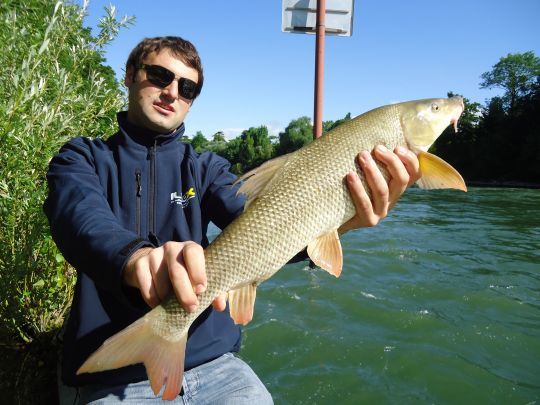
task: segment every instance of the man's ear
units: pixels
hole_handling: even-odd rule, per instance
[[[135,70],[133,66],[129,66],[131,67],[128,67],[125,74],[124,83],[126,87],[128,87],[134,82],[134,78]]]

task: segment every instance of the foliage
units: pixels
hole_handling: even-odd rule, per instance
[[[458,132],[456,134],[453,128],[447,128],[432,147],[431,152],[443,158],[462,173],[463,168],[471,162],[476,160],[480,157],[474,155],[474,145],[476,141],[476,133],[481,117],[481,107],[479,103],[472,102],[468,99],[464,97],[464,101],[465,109],[459,120]],[[449,92],[448,97],[456,96],[456,94]]]
[[[206,139],[201,131],[197,131],[196,135],[195,135],[191,141],[191,144],[193,147],[197,152],[201,152],[206,149],[206,148],[208,144],[208,140]]]
[[[274,148],[270,141],[267,126],[261,126],[256,128],[252,127],[242,133],[241,138],[243,142],[240,144],[239,158],[239,162],[242,166],[243,171],[247,171],[258,166],[274,156]]]
[[[292,152],[300,148],[309,143],[313,140],[313,127],[310,118],[306,116],[303,116],[290,122],[285,131],[279,134],[279,145],[276,154],[281,155]]]
[[[226,142],[225,135],[222,131],[218,131],[220,132],[215,133],[213,137],[212,141],[216,143],[222,142]]]
[[[448,128],[432,147],[432,152],[446,160],[460,172],[468,182],[499,184],[538,184],[540,179],[540,83],[538,76],[531,76],[521,82],[513,102],[509,102],[508,92],[499,97],[495,97],[488,101],[485,106],[464,98],[465,110],[459,120],[459,130],[456,135],[452,128]],[[270,158],[295,151],[312,141],[312,125],[309,117],[301,117],[291,121],[284,131],[280,133],[278,142],[274,144],[265,127],[251,128],[238,137],[229,141],[225,140],[223,133],[216,133],[211,141],[207,142],[205,149],[216,152],[231,162],[233,172],[241,174]],[[323,131],[327,132],[351,118],[350,113],[340,120],[323,122]],[[509,60],[507,56],[494,66],[493,71],[483,74],[484,78],[500,77],[494,71]],[[533,61],[538,59],[533,53],[526,53],[525,61]],[[513,64],[516,71],[526,71]],[[509,58],[515,62],[523,58]],[[447,96],[451,97],[455,94],[450,92]]]
[[[350,120],[351,118],[351,113],[347,113],[345,117],[341,119],[334,121],[324,121],[323,124],[323,134],[330,131],[345,122]]]
[[[42,206],[46,193],[45,175],[49,160],[69,138],[78,135],[96,136],[113,132],[115,125],[115,112],[122,106],[124,98],[111,68],[104,66],[103,49],[120,29],[130,23],[130,19],[116,20],[113,9],[109,8],[106,16],[102,21],[102,31],[95,39],[89,30],[83,27],[85,8],[66,2],[50,0],[4,0],[0,6],[0,65],[0,92],[3,96],[0,105],[0,215],[0,312],[4,323],[3,338],[30,341],[39,333],[53,329],[62,323],[64,314],[69,305],[74,284],[73,272],[56,248],[49,233],[47,221],[42,212]]]
[[[526,93],[517,96],[512,107],[503,97],[493,97],[483,109],[476,103],[471,103],[465,98],[466,109],[460,120],[460,132],[452,135],[448,129],[434,145],[437,155],[451,163],[464,177],[467,181],[496,184],[538,184],[540,179],[540,85],[538,78]]]
[[[231,162],[231,172],[241,174],[254,168],[268,160],[279,155],[292,152],[311,142],[313,138],[313,128],[309,117],[301,117],[291,121],[285,130],[279,134],[279,142],[274,141],[278,138],[270,135],[266,126],[252,127],[243,131],[241,135],[231,140],[227,141],[222,131],[215,133],[210,142],[199,130],[191,140],[186,137],[184,141],[191,143],[198,152],[208,150],[216,153]],[[350,112],[342,119],[335,121],[323,121],[323,133],[331,130],[351,118]]]
[[[519,97],[523,97],[530,93],[540,75],[540,59],[531,51],[523,53],[509,54],[505,57],[501,58],[498,63],[494,65],[491,71],[482,74],[483,82],[480,84],[481,88],[501,88],[505,91],[502,100],[505,106],[511,111],[515,108],[516,102]]]

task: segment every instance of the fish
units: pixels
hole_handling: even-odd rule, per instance
[[[235,323],[245,325],[253,319],[257,286],[272,276],[296,255],[307,248],[308,257],[319,267],[337,277],[342,273],[343,261],[338,229],[357,213],[344,178],[348,172],[355,170],[369,193],[369,189],[356,159],[358,153],[365,150],[370,151],[377,145],[383,145],[391,150],[399,146],[408,148],[417,154],[420,164],[421,178],[417,183],[420,188],[429,189],[451,188],[467,191],[463,177],[449,164],[427,150],[451,123],[457,132],[457,122],[464,109],[463,97],[455,96],[450,98],[425,99],[387,105],[374,109],[344,123],[297,151],[270,160],[239,178],[240,186],[238,192],[246,195],[245,210],[204,250],[207,278],[207,290],[199,296],[199,307],[195,313],[184,311],[173,294],[141,318],[108,339],[79,367],[78,374],[102,371],[139,363],[144,364],[152,389],[156,396],[161,392],[163,400],[172,400],[180,393],[183,377],[185,350],[189,327],[219,294],[228,293],[229,312]],[[383,164],[377,163],[385,178],[389,176]]]

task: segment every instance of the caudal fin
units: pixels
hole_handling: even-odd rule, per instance
[[[77,372],[77,374],[88,373],[109,370],[143,362],[153,391],[156,396],[165,384],[165,389],[162,395],[163,400],[173,400],[180,392],[182,384],[187,333],[178,340],[174,341],[169,341],[155,334],[151,327],[151,322],[147,317],[143,317],[104,342],[102,346],[87,359]]]

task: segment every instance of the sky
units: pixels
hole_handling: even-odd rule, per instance
[[[508,54],[532,51],[540,57],[540,0],[354,0],[353,36],[349,37],[325,36],[325,50],[323,104],[323,120],[337,120],[349,113],[355,116],[376,107],[401,101],[445,96],[451,91],[481,104],[492,97],[501,94],[501,90],[480,89],[481,75]],[[313,118],[315,35],[282,33],[282,0],[156,0],[150,1],[128,0],[90,0],[85,24],[97,35],[99,19],[104,15],[104,8],[112,3],[116,8],[118,17],[128,15],[136,17],[134,25],[120,31],[118,36],[106,49],[106,63],[114,69],[119,79],[123,79],[125,62],[132,48],[145,37],[168,35],[180,36],[190,41],[197,47],[203,63],[205,80],[201,95],[195,101],[185,121],[186,133],[190,137],[200,130],[209,140],[217,131],[223,131],[229,140],[250,127],[267,126],[271,135],[277,135],[294,119],[304,116]]]

